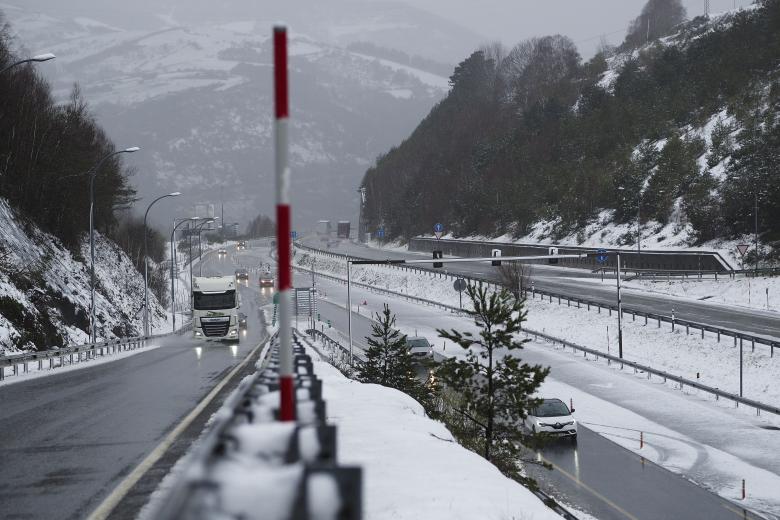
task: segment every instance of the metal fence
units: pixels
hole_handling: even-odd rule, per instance
[[[715,388],[678,376],[637,363],[623,359],[540,332],[524,327],[524,333],[528,335],[543,339],[594,356],[598,359],[602,358],[610,362],[620,363],[620,368],[630,367],[639,372],[647,373],[649,377],[653,375],[678,383],[681,389],[686,386],[697,389],[715,396],[716,400],[723,398],[733,401],[736,406],[743,405],[756,409],[757,414],[764,411],[780,415],[780,410],[777,406],[766,404]],[[449,305],[364,284],[350,282],[355,286],[366,288],[376,293],[387,294],[403,298],[407,300],[443,309],[456,314],[465,312],[463,310]],[[317,275],[346,285],[346,280],[335,276],[322,274],[318,272]],[[723,329],[709,328],[705,326],[705,330],[716,331]],[[740,334],[740,339],[754,337]],[[304,268],[295,266],[299,270],[310,271]],[[681,324],[680,320],[675,320],[675,324]],[[774,348],[778,344],[774,343],[770,346]],[[685,322],[691,327],[691,322]],[[624,314],[629,313],[624,309]]]
[[[240,457],[243,472],[250,467],[263,479],[255,482],[243,482],[239,485],[247,495],[242,504],[256,512],[272,507],[265,499],[273,499],[273,509],[287,512],[284,516],[293,520],[318,518],[317,502],[309,497],[312,478],[327,476],[334,484],[334,503],[338,504],[338,513],[328,517],[350,520],[362,519],[362,471],[360,467],[346,467],[338,464],[336,426],[326,424],[326,404],[322,396],[322,382],[314,373],[312,361],[305,351],[306,339],[294,331],[293,335],[297,420],[293,423],[279,423],[276,419],[278,412],[278,333],[269,339],[260,355],[257,372],[243,379],[226,401],[220,413],[215,414],[213,422],[175,479],[165,497],[148,516],[156,520],[175,519],[237,518],[245,516],[246,511],[235,510],[237,504],[227,501],[226,487],[234,488],[237,483],[225,481],[225,464],[235,464]],[[291,426],[286,432],[279,429],[286,424]],[[253,437],[249,438],[246,429],[249,425]]]
[[[30,372],[30,365],[37,365],[38,370],[59,368],[95,359],[104,356],[146,347],[147,341],[156,338],[168,336],[175,333],[169,333],[159,335],[122,338],[101,342],[71,346],[40,351],[18,353],[0,357],[0,382],[8,375],[7,370],[14,376]],[[190,321],[176,331],[175,334],[182,334],[191,329],[192,325]]]

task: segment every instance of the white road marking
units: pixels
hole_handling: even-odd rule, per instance
[[[227,383],[238,371],[244,367],[249,360],[266,342],[268,337],[255,346],[250,353],[219,382],[212,390],[163,440],[111,493],[89,516],[87,520],[102,520],[108,518],[112,511],[127,494],[130,490],[143,476],[164,454],[181,434],[212,401]]]

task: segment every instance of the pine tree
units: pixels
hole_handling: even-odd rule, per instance
[[[489,293],[486,287],[480,284],[467,286],[467,292],[474,310],[467,312],[480,330],[477,337],[469,332],[438,330],[440,337],[453,341],[466,351],[464,358],[453,357],[442,363],[437,372],[444,386],[460,394],[461,412],[480,428],[481,434],[477,442],[469,445],[479,447],[485,458],[493,463],[508,476],[519,479],[520,444],[534,440],[519,427],[527,412],[539,403],[533,396],[549,372],[549,368],[524,363],[513,351],[521,349],[526,340],[518,340],[516,336],[526,318],[525,299],[516,299],[506,290]]]
[[[366,338],[369,347],[366,353],[366,360],[358,367],[357,376],[360,381],[367,383],[373,383],[396,389],[408,394],[416,399],[431,413],[433,409],[433,399],[436,389],[433,385],[427,384],[418,379],[414,361],[406,343],[406,335],[401,334],[395,327],[396,323],[395,315],[391,313],[389,306],[385,304],[382,313],[375,313],[372,325],[372,335]]]

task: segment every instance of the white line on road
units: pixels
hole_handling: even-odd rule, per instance
[[[236,373],[246,365],[249,360],[269,338],[265,338],[254,347],[251,352],[218,383],[212,390],[163,440],[111,493],[89,516],[87,520],[102,520],[108,518],[112,511],[142,477],[165,453],[175,441],[204,409],[208,406],[227,383]]]

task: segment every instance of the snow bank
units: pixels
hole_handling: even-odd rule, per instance
[[[457,520],[560,519],[558,515],[549,509],[525,487],[505,477],[491,464],[478,455],[460,446],[443,424],[427,418],[421,405],[404,393],[377,385],[360,383],[345,377],[337,369],[322,361],[314,361],[314,371],[323,381],[323,396],[327,403],[328,421],[337,425],[340,463],[360,465],[364,471],[364,517],[374,520],[437,519]],[[314,352],[309,352],[313,359],[320,357]]]

